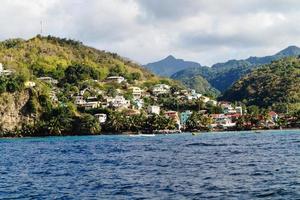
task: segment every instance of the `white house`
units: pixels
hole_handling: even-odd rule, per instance
[[[111,99],[110,105],[115,108],[128,108],[130,105],[130,101],[125,99],[123,96],[117,95],[119,96],[115,96],[117,97]]]
[[[75,103],[74,101],[75,105],[84,105],[86,102],[83,96],[76,96],[75,99]]]
[[[235,107],[236,114],[237,113],[241,115],[243,115],[243,111],[242,106],[239,106]]]
[[[153,94],[155,95],[166,94],[170,92],[170,88],[172,88],[168,85],[164,84],[158,84],[154,86],[152,90]]]
[[[225,129],[227,128],[236,126],[236,123],[233,123],[231,118],[223,114],[212,114],[211,117],[213,118],[214,122],[212,125],[212,127],[216,127],[219,126]]]
[[[24,84],[26,88],[32,88],[36,86],[36,83],[32,81],[26,81]]]
[[[160,113],[160,107],[158,106],[148,106],[148,110],[147,108],[149,114],[155,114],[159,115]]]
[[[52,84],[56,84],[59,82],[57,80],[52,78],[53,77],[40,77],[37,79],[47,83]]]
[[[125,79],[125,78],[121,76],[110,76],[106,78],[106,81],[109,82],[121,83],[126,80]]]
[[[0,63],[0,75],[8,76],[12,74],[14,71],[10,70],[4,70],[3,65],[4,64]]]
[[[142,94],[142,90],[138,87],[130,87],[131,91],[132,89],[132,94],[134,99],[138,99],[141,98]]]
[[[86,103],[81,106],[83,106],[85,110],[93,109],[101,107],[101,102],[97,101],[92,101],[94,102],[86,102]]]
[[[98,120],[100,124],[101,122],[101,124],[106,122],[107,118],[107,116],[108,115],[104,114],[100,113],[102,114],[96,114],[94,115]]]

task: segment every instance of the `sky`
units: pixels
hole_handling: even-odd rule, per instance
[[[176,57],[199,62],[203,65],[210,65],[230,59],[239,59],[251,56],[261,56],[273,54],[290,45],[300,46],[300,0],[295,0],[1,0],[0,13],[0,40],[12,38],[21,38],[28,39],[33,37],[41,32],[40,20],[42,23],[43,34],[79,40],[88,45],[103,50],[114,52],[142,64],[159,60],[171,54]]]

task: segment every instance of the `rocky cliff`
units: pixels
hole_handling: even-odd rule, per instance
[[[31,116],[27,116],[24,111],[25,106],[29,99],[29,92],[27,91],[23,91],[21,92],[9,93],[5,93],[1,94],[0,99],[0,130],[3,132],[8,132],[13,131],[22,127],[22,125],[27,124],[31,124],[33,123],[33,119]]]

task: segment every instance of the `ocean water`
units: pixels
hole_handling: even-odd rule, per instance
[[[0,199],[140,199],[277,199],[300,199],[300,130],[290,131],[267,131],[257,134],[251,132],[205,133],[193,136],[189,133],[178,135],[164,135],[152,137],[105,136],[71,137],[26,138],[18,139],[0,139]]]

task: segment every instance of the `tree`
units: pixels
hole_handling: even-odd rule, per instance
[[[48,132],[51,135],[60,135],[68,133],[72,133],[71,132],[73,128],[73,119],[74,115],[72,106],[66,105],[68,106],[61,106],[53,109],[49,112],[47,113],[43,113],[42,117],[41,129]]]
[[[186,128],[189,130],[205,130],[205,131],[209,130],[209,126],[211,125],[213,121],[212,118],[209,117],[197,112],[193,112],[189,119],[187,120],[186,124]]]
[[[104,126],[104,128],[107,132],[108,131],[119,133],[123,131],[124,129],[125,122],[126,120],[123,114],[118,112],[112,111],[108,114],[108,116],[107,120]]]
[[[79,117],[75,120],[74,129],[76,133],[85,134],[83,135],[87,135],[94,134],[92,135],[100,134],[101,130],[101,127],[99,121],[93,116],[89,114],[83,114],[83,115]]]

